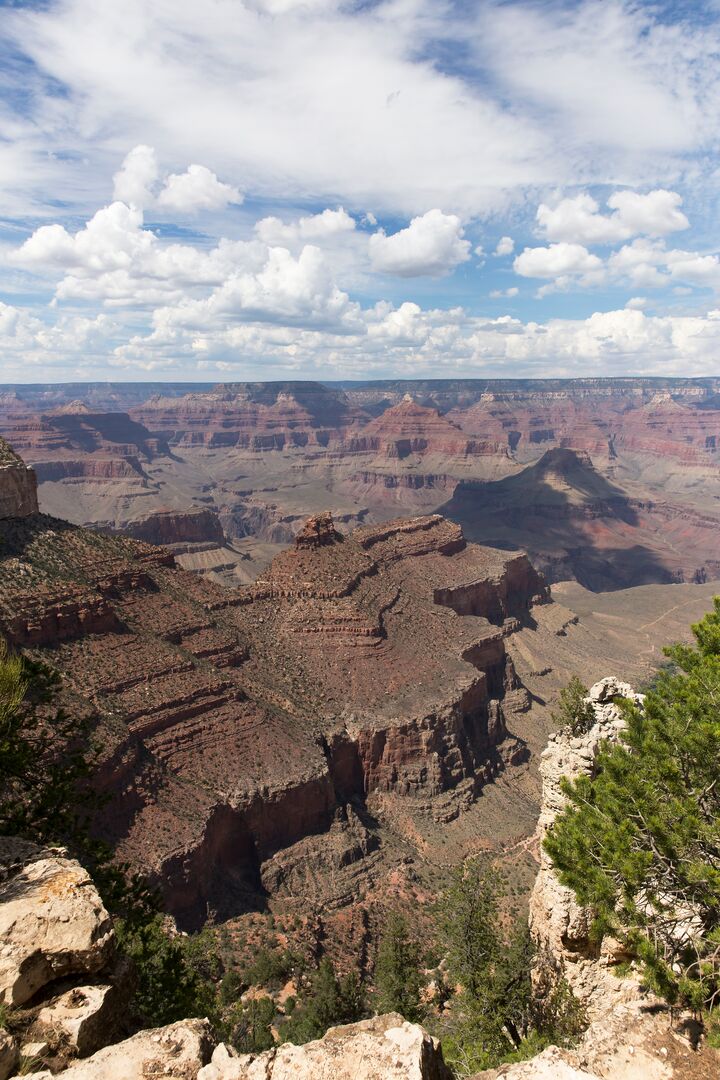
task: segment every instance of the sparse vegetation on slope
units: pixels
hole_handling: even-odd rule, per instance
[[[560,977],[551,979],[541,986],[533,986],[531,978],[535,950],[525,921],[506,927],[501,916],[502,880],[495,870],[477,858],[458,869],[439,906],[439,937],[444,947],[450,984],[458,989],[451,999],[449,1009],[437,1025],[447,1060],[459,1077],[509,1061],[524,1060],[551,1043],[566,1045],[583,1029],[584,1016],[568,987]]]
[[[208,945],[203,934],[194,939],[169,936],[159,912],[159,899],[141,875],[130,875],[128,867],[112,863],[111,849],[91,836],[91,817],[101,802],[88,783],[94,756],[89,721],[78,721],[53,703],[60,677],[50,668],[12,654],[0,638],[0,836],[19,836],[39,844],[62,844],[91,871],[108,910],[116,916],[120,945],[135,966],[135,990],[129,1017],[130,1023],[152,1025],[170,1023],[188,1016],[213,1014],[219,965],[213,953],[208,961]]]

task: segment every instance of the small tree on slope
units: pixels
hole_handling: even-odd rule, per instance
[[[720,999],[720,597],[714,600],[714,610],[692,627],[695,645],[675,645],[664,650],[675,666],[659,675],[641,710],[629,702],[621,704],[628,723],[621,744],[601,749],[595,778],[583,777],[564,786],[568,804],[544,842],[563,883],[573,888],[580,902],[595,909],[597,934],[609,931],[627,942],[643,964],[648,983],[671,1003],[683,1003],[697,1012],[714,1009]]]

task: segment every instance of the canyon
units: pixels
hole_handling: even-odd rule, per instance
[[[0,632],[13,648],[59,672],[61,705],[91,725],[99,751],[92,782],[108,799],[95,822],[98,832],[130,866],[149,875],[180,930],[193,931],[208,922],[251,933],[268,918],[280,933],[305,935],[346,966],[370,969],[373,942],[390,908],[414,912],[419,927],[452,868],[479,850],[502,863],[516,896],[526,896],[536,876],[538,853],[554,757],[568,749],[555,737],[540,773],[537,764],[555,724],[552,712],[559,691],[574,674],[590,685],[611,669],[636,684],[656,670],[662,642],[687,635],[687,626],[708,608],[720,574],[718,535],[717,385],[688,383],[660,388],[635,380],[633,386],[493,390],[456,386],[364,388],[253,384],[141,396],[138,390],[44,402],[5,395],[0,416],[10,441],[0,440]],[[546,914],[558,887],[543,864],[531,905],[534,935],[549,940],[568,905]],[[549,1064],[606,1075],[589,1041],[586,1055],[546,1057]],[[600,968],[583,954],[577,971],[594,980]],[[430,1048],[416,1030],[414,1046]]]
[[[102,749],[94,780],[111,798],[97,825],[121,858],[151,874],[181,928],[198,928],[207,918],[225,920],[270,910],[283,917],[320,911],[354,949],[394,896],[404,902],[436,890],[438,873],[476,849],[516,852],[518,882],[529,885],[534,863],[524,843],[534,826],[540,792],[535,763],[552,725],[551,703],[572,673],[592,679],[612,662],[633,676],[651,670],[667,624],[663,613],[678,606],[662,600],[641,634],[637,616],[658,597],[633,588],[624,620],[615,616],[611,635],[601,620],[583,619],[555,599],[525,553],[470,544],[458,524],[436,513],[345,529],[326,512],[309,517],[292,541],[253,583],[228,588],[184,569],[172,551],[129,536],[92,531],[39,512],[32,470],[3,442],[0,475],[0,630],[11,646],[52,665],[61,675],[62,701],[71,713],[91,721]],[[713,589],[709,584],[672,586],[685,607],[683,625],[706,608]],[[171,518],[167,526],[181,548],[198,534],[180,534]]]
[[[199,926],[211,910],[227,915],[263,907],[267,895],[293,895],[292,882],[305,865],[313,839],[329,874],[325,900],[346,901],[342,869],[363,860],[382,862],[381,840],[367,807],[372,795],[432,798],[458,794],[472,800],[495,775],[528,757],[523,741],[508,728],[531,704],[506,649],[506,638],[534,620],[532,610],[549,602],[548,589],[523,554],[506,555],[468,544],[458,526],[436,515],[339,532],[329,514],[309,519],[290,549],[277,557],[256,584],[230,591],[179,568],[172,553],[125,537],[105,536],[41,514],[31,501],[0,521],[0,628],[10,645],[50,661],[63,677],[63,700],[80,715],[92,715],[103,751],[95,782],[113,797],[102,827],[122,858],[153,873],[180,925]],[[17,457],[5,472],[32,475]]]
[[[260,1052],[242,1053],[220,1039],[208,1020],[192,1016],[155,1028],[128,1032],[122,1020],[133,980],[122,954],[117,927],[88,872],[62,848],[47,848],[26,840],[4,837],[0,838],[0,919],[4,945],[0,965],[0,1000],[16,1010],[0,1035],[0,1080],[24,1075],[33,1080],[50,1080],[54,1074],[82,1080],[140,1080],[155,1075],[184,1080],[390,1080],[452,1080],[440,1041],[396,1012],[328,1029],[322,1037],[298,1046],[289,1041]],[[698,1037],[694,1015],[659,999],[646,984],[636,963],[613,937],[591,932],[592,914],[559,879],[544,850],[530,900],[529,929],[537,950],[532,972],[536,985],[562,974],[582,1011],[582,1026],[571,1043],[561,1040],[530,1057],[476,1074],[471,1080],[601,1080],[604,1076],[622,1080],[708,1080],[717,1075],[720,1052]],[[618,699],[631,699],[642,710],[643,695],[611,675],[592,686],[585,700],[590,712],[589,727],[578,736],[566,728],[553,734],[541,759],[542,799],[535,839],[540,842],[566,804],[562,778],[594,775],[601,746],[621,740],[626,723]],[[323,545],[337,542],[315,521],[307,531],[305,547],[321,537]]]
[[[641,584],[715,579],[719,573],[713,535],[720,517],[720,379],[582,379],[578,380],[441,380],[324,384],[308,382],[201,384],[71,384],[67,386],[6,387],[0,398],[0,431],[36,470],[41,509],[77,524],[170,545],[181,566],[220,585],[252,583],[293,539],[308,516],[329,510],[344,530],[414,514],[458,515],[469,537],[484,544],[528,548],[550,581],[576,580],[595,591]],[[528,501],[532,509],[525,520],[521,509]]]

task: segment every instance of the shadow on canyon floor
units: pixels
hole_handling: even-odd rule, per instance
[[[575,459],[558,479],[558,473],[550,474],[543,460],[519,474],[495,482],[461,481],[450,500],[437,511],[460,524],[469,540],[504,550],[524,549],[550,583],[573,578],[590,591],[610,591],[643,584],[668,583],[678,580],[676,571],[664,562],[661,552],[652,546],[653,538],[644,532],[641,519],[624,492],[594,470]],[[629,540],[626,547],[617,542],[625,537]]]

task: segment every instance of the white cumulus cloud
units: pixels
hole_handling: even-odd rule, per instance
[[[140,209],[146,208],[154,202],[154,196],[152,190],[158,178],[158,167],[154,148],[144,145],[138,145],[127,154],[119,170],[114,176],[114,199]]]
[[[615,211],[618,219],[629,230],[630,234],[641,234],[651,236],[661,236],[689,228],[689,220],[679,208],[683,200],[678,193],[663,189],[658,189],[645,194],[627,190],[615,192],[608,200],[608,206]]]
[[[316,241],[342,237],[356,228],[355,220],[341,207],[336,210],[326,209],[321,213],[301,217],[296,222],[286,223],[276,217],[266,217],[256,223],[255,232],[262,241],[269,244],[291,244],[301,241]]]
[[[514,240],[508,236],[502,236],[498,242],[494,254],[497,256],[506,256],[512,254],[514,250]]]
[[[582,244],[560,242],[544,247],[527,247],[514,259],[513,266],[515,272],[524,277],[535,278],[553,278],[569,275],[581,275],[602,269],[602,260],[597,256],[589,252]]]
[[[470,258],[471,243],[465,239],[461,221],[457,215],[447,214],[438,209],[433,209],[413,219],[408,227],[388,236],[382,231],[373,234],[368,242],[372,266],[376,270],[405,277],[422,276],[441,276],[451,272],[456,266]]]
[[[359,305],[351,301],[347,293],[337,287],[320,248],[307,244],[296,258],[286,248],[276,247],[268,249],[264,265],[255,272],[233,273],[206,298],[196,300],[188,299],[174,306],[156,310],[153,317],[156,327],[179,327],[201,329],[214,329],[231,318],[332,330],[341,334],[358,328]]]
[[[552,241],[604,245],[626,240],[635,235],[661,236],[689,227],[689,222],[681,209],[682,199],[678,193],[662,189],[658,189],[645,194],[628,190],[615,192],[607,199],[607,204],[614,212],[608,215],[602,214],[598,202],[586,192],[562,199],[553,205],[542,203],[538,208],[536,216],[540,234]]]
[[[243,196],[237,188],[220,181],[212,171],[203,165],[191,164],[184,174],[169,174],[157,200],[157,206],[177,211],[194,213],[200,210],[223,210],[229,203],[238,204],[243,201]]]

